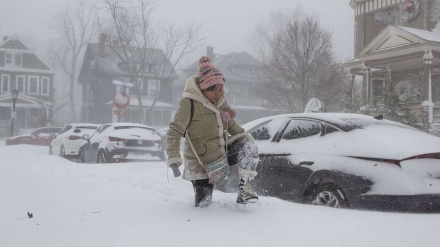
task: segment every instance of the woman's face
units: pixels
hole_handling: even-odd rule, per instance
[[[205,97],[212,103],[214,103],[218,101],[222,96],[223,94],[223,85],[221,84],[216,84],[214,90],[210,91],[205,90],[203,91],[202,92]]]

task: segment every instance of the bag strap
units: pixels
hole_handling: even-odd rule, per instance
[[[190,116],[190,120],[186,128],[184,133],[183,133],[182,137],[186,137],[185,136],[187,132],[188,127],[192,120],[194,113],[194,104],[193,99],[190,98],[191,107]]]
[[[200,164],[203,167],[204,166],[199,157],[194,147],[190,138],[188,134],[187,133],[186,138],[194,154],[198,160]]]

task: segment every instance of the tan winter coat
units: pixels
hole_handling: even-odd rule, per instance
[[[208,178],[199,162],[188,143],[187,138],[185,141],[185,151],[184,155],[185,163],[182,159],[180,153],[180,140],[186,129],[189,137],[194,145],[196,152],[203,164],[208,164],[222,157],[225,152],[225,129],[231,135],[228,141],[236,139],[245,135],[245,131],[233,119],[226,123],[222,122],[219,110],[226,111],[230,108],[223,97],[214,105],[203,95],[197,85],[198,76],[194,76],[187,79],[179,109],[176,113],[173,120],[169,125],[169,129],[167,135],[167,151],[168,159],[167,164],[168,166],[174,163],[179,162],[185,164],[183,178],[189,180],[195,180]],[[194,107],[193,119],[190,123],[191,107],[190,99],[193,99]]]

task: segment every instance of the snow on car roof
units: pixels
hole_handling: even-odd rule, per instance
[[[265,122],[271,120],[283,118],[306,118],[320,120],[326,122],[332,123],[338,125],[338,127],[341,127],[349,125],[351,126],[356,125],[353,123],[346,120],[351,119],[355,119],[359,121],[384,121],[382,120],[376,120],[371,116],[359,114],[345,113],[293,113],[289,114],[283,114],[262,118],[247,123],[241,126],[247,130],[257,125]]]
[[[84,123],[70,123],[67,125],[71,125],[71,126],[76,128],[81,127],[99,127],[100,125],[100,124]]]
[[[153,130],[155,129],[150,126],[145,125],[136,123],[124,122],[118,122],[116,123],[108,123],[105,125],[111,125],[115,127],[124,126],[132,126],[137,127],[148,128]]]

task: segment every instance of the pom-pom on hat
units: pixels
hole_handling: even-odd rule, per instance
[[[202,91],[212,86],[218,84],[222,84],[223,86],[225,81],[222,74],[213,63],[212,64],[208,56],[202,56],[199,60],[199,70],[198,74],[199,78],[198,86]]]

